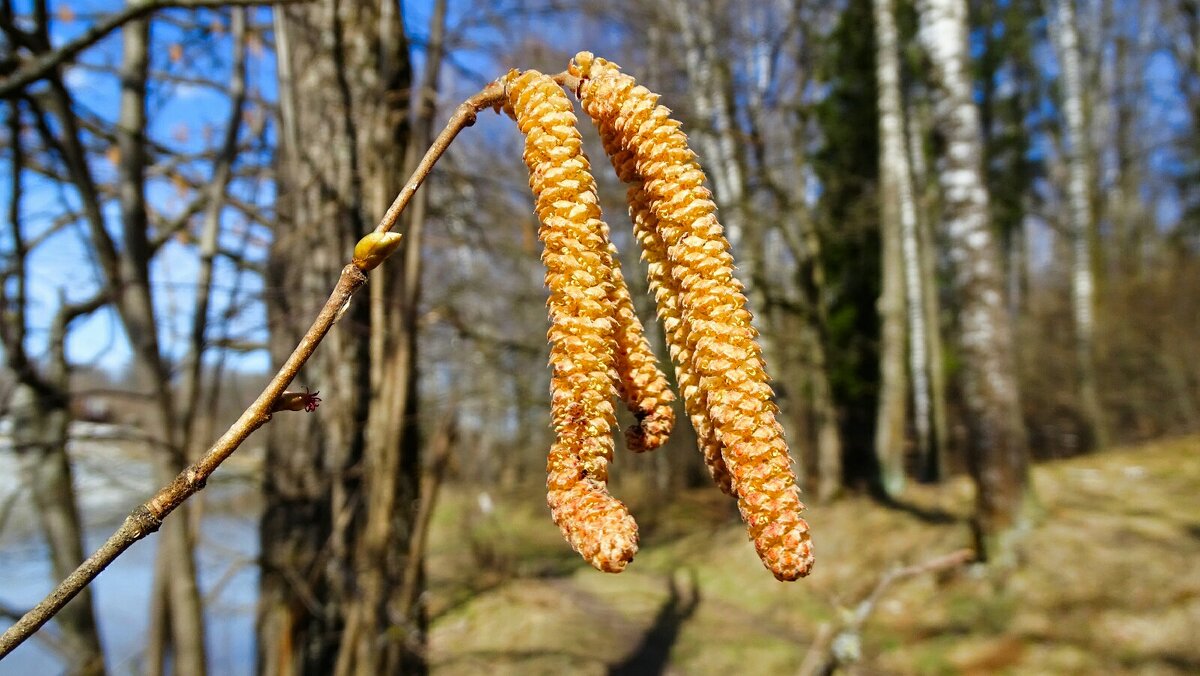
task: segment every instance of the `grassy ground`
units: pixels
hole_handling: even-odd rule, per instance
[[[436,519],[431,549],[432,658],[438,674],[676,673],[681,674],[795,674],[820,627],[857,603],[890,567],[923,561],[968,544],[969,485],[957,482],[941,488],[914,487],[904,509],[883,507],[865,498],[852,498],[810,512],[819,561],[812,577],[794,584],[777,583],[757,560],[741,526],[713,491],[681,496],[663,510],[634,564],[622,575],[604,575],[582,565],[560,538],[538,496],[503,501],[486,517],[476,495],[450,490]],[[981,569],[918,577],[894,586],[879,604],[863,636],[859,673],[916,674],[1169,674],[1200,673],[1200,438],[1186,438],[1040,466],[1033,475],[1043,518],[1025,540],[1022,568],[1001,588]]]

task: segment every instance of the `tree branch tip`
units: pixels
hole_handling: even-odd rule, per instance
[[[583,79],[570,73],[569,71],[563,71],[553,76],[554,81],[566,89],[579,98]]]

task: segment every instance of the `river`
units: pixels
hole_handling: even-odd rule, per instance
[[[219,470],[199,497],[205,499],[200,523],[197,562],[206,611],[206,634],[210,672],[226,675],[251,674],[254,670],[254,613],[258,581],[258,510],[254,489],[257,464],[249,452],[247,458]],[[76,487],[85,524],[87,551],[93,551],[109,536],[125,514],[154,491],[149,464],[143,455],[129,451],[130,445],[116,441],[106,443],[94,429],[80,435],[92,440],[72,444],[71,453]],[[140,674],[149,612],[151,583],[157,538],[152,536],[130,548],[94,581],[92,588],[107,665],[111,674]],[[48,552],[35,527],[36,520],[22,487],[18,462],[0,428],[0,506],[15,494],[17,501],[0,531],[0,604],[7,608],[28,608],[40,600],[58,580],[52,580]],[[35,635],[0,663],[0,675],[53,674],[63,671],[63,665],[53,649]],[[53,622],[43,631],[54,632]]]

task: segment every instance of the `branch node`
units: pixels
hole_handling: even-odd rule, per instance
[[[157,516],[144,504],[135,508],[129,515],[128,520],[133,527],[132,531],[135,539],[140,540],[153,533],[159,530],[162,524],[162,519]]]

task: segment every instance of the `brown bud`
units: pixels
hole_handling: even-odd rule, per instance
[[[272,412],[285,411],[301,411],[312,412],[316,410],[321,401],[319,393],[315,391],[311,392],[306,388],[304,392],[287,391],[281,394],[272,408]]]

